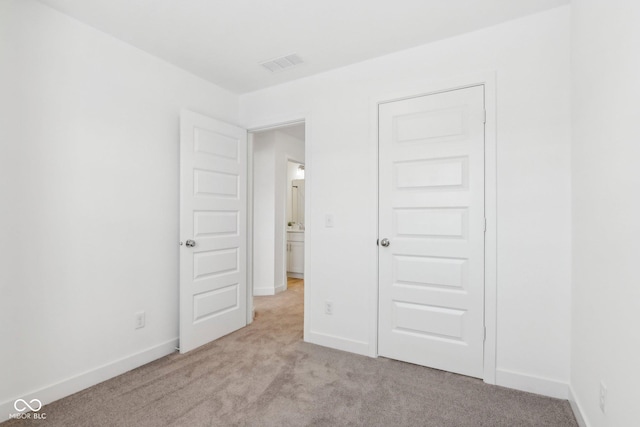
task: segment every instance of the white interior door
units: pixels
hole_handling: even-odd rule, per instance
[[[382,104],[379,108],[379,325],[379,355],[474,377],[483,376],[484,310],[484,237],[485,227],[484,204],[484,85]]]
[[[247,240],[246,236],[247,142],[246,130],[188,111],[183,111],[181,115],[180,168],[181,187],[180,222],[180,352],[184,353],[236,330],[246,325],[247,272],[246,265]]]

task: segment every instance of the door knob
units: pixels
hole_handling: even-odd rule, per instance
[[[390,243],[389,239],[385,238],[384,238],[380,241],[380,245],[384,247],[388,247],[390,244]]]
[[[189,247],[194,247],[196,246],[196,242],[193,240],[187,240],[186,242],[186,246]]]

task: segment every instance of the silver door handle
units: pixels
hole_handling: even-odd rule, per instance
[[[196,242],[193,240],[187,240],[186,242],[186,246],[189,247],[194,247],[196,246]]]
[[[384,247],[388,247],[390,244],[390,243],[389,239],[385,238],[384,238],[380,241],[380,245]]]

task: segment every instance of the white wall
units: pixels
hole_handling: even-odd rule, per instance
[[[286,289],[286,250],[285,246],[286,232],[286,208],[288,187],[287,174],[287,160],[293,160],[304,163],[304,142],[292,136],[277,130],[257,132],[253,134],[254,170],[253,182],[254,188],[254,195],[253,266],[254,295],[273,295]]]
[[[573,0],[572,5],[573,147],[572,152],[573,186],[573,284],[571,383],[573,396],[587,424],[593,426],[629,426],[638,424],[638,381],[640,377],[640,340],[637,335],[640,322],[640,273],[638,269],[638,256],[640,252],[640,191],[640,127],[638,101],[640,97],[640,58],[637,53],[640,40],[640,3],[629,0],[603,2],[595,0]],[[599,409],[599,388],[602,381],[608,388],[605,414]]]
[[[379,94],[400,92],[454,76],[494,69],[497,73],[498,280],[497,383],[566,398],[569,370],[570,310],[570,29],[570,9],[566,6],[500,25],[241,96],[241,123],[249,127],[307,116],[307,210],[305,284],[306,300],[305,337],[309,341],[364,354],[375,352],[371,319],[375,317],[372,301],[377,292],[376,203],[375,135],[370,134],[375,118],[373,104]],[[325,213],[334,214],[335,228],[324,228]],[[324,300],[334,301],[334,315],[324,315]]]
[[[0,2],[0,219],[0,298],[2,305],[0,312],[0,419],[7,416],[18,396],[50,401],[173,351],[178,333],[178,167],[179,112],[182,107],[228,121],[237,123],[238,97],[33,1],[11,0]],[[146,311],[146,328],[134,331],[134,311]]]
[[[274,253],[275,237],[275,145],[273,132],[262,132],[253,134],[253,190],[254,194],[253,205],[253,295],[273,295],[275,291],[275,257]]]

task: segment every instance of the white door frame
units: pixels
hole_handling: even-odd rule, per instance
[[[305,123],[305,157],[301,163],[305,164],[305,180],[307,184],[310,182],[310,175],[308,169],[308,165],[310,162],[309,146],[310,132],[310,116],[307,114],[300,114],[287,117],[281,117],[253,124],[243,125],[247,130],[248,136],[247,157],[247,265],[247,325],[253,322],[254,309],[253,304],[253,289],[254,285],[253,268],[253,221],[254,217],[253,212],[253,199],[254,195],[253,180],[253,172],[254,160],[253,156],[254,140],[254,133],[260,131],[273,130],[298,124]],[[304,329],[305,341],[307,334],[307,328],[310,323],[308,317],[308,310],[304,310]],[[310,212],[310,198],[305,196],[305,212]],[[304,306],[309,307],[308,298],[309,292],[304,292]],[[308,250],[307,244],[308,237],[305,229],[305,255]],[[307,267],[306,256],[304,268],[306,278]],[[310,285],[305,281],[305,289]],[[284,268],[285,279],[286,281],[286,267]]]
[[[379,143],[378,128],[379,124],[378,111],[379,104],[475,86],[484,85],[486,118],[485,131],[485,215],[487,222],[487,228],[485,236],[485,274],[484,309],[486,336],[484,344],[483,377],[485,383],[496,384],[497,291],[497,163],[496,150],[497,146],[496,131],[496,71],[488,71],[451,78],[441,81],[426,81],[410,82],[397,91],[377,95],[370,98],[371,136],[370,162],[373,171],[371,188],[376,192],[372,196],[376,203],[376,216],[379,212],[378,195],[378,147]],[[378,275],[379,261],[377,256],[374,265],[376,278],[370,303],[369,334],[370,338],[369,356],[378,357],[378,318],[379,280]],[[376,220],[374,235],[378,235],[378,224]]]

